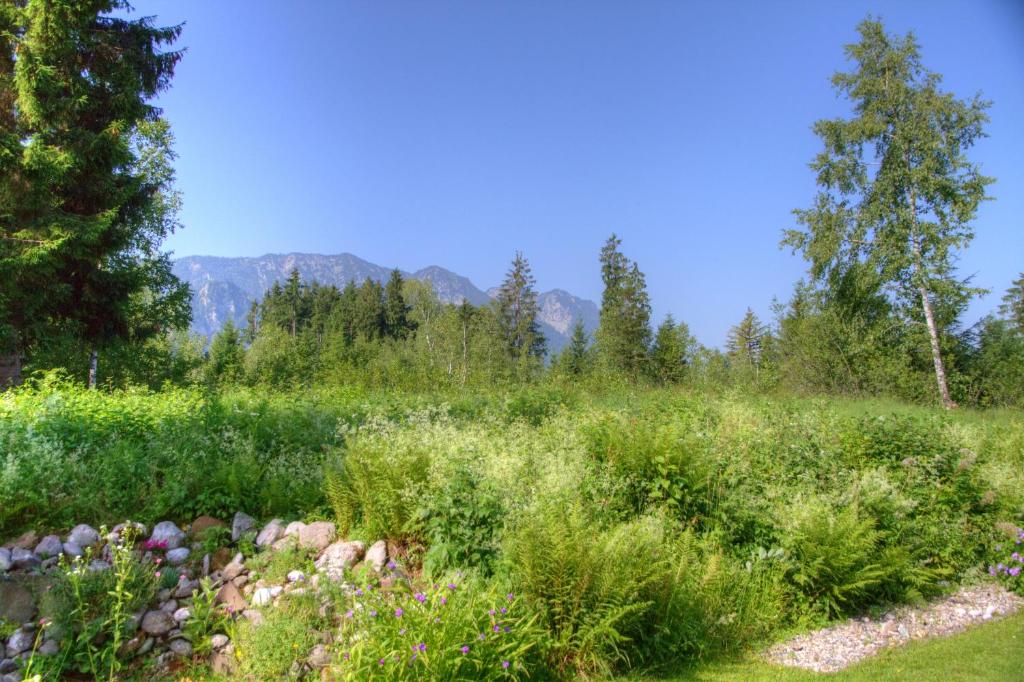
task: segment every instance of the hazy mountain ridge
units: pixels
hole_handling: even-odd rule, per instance
[[[229,319],[244,326],[247,312],[252,301],[260,298],[276,282],[283,282],[293,268],[297,268],[303,279],[342,287],[350,280],[361,282],[368,277],[383,283],[389,276],[392,269],[369,262],[349,253],[334,255],[291,253],[246,257],[190,256],[176,259],[173,264],[173,273],[192,287],[193,330],[210,337]],[[538,294],[541,328],[547,338],[549,350],[557,351],[567,343],[577,319],[581,319],[587,332],[592,333],[597,328],[598,308],[594,302],[577,297],[560,288]],[[402,271],[403,276],[431,282],[442,301],[456,303],[466,300],[475,305],[488,304],[495,289],[484,292],[467,278],[439,266],[431,265],[411,273]]]

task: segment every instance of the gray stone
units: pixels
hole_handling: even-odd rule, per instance
[[[100,538],[99,533],[89,525],[85,524],[81,524],[72,529],[68,536],[67,542],[82,548],[91,546],[99,542]]]
[[[168,613],[172,613],[178,609],[178,603],[175,599],[171,599],[162,603],[159,607],[161,611]]]
[[[273,597],[271,589],[264,587],[256,590],[253,594],[251,600],[252,605],[257,606],[264,606],[269,605],[272,601]]]
[[[53,640],[45,640],[37,650],[37,654],[46,656],[55,655],[60,652],[60,647],[57,641]]]
[[[232,582],[227,582],[221,587],[216,596],[215,601],[225,606],[229,612],[240,612],[246,607],[247,603],[238,588]]]
[[[178,599],[183,599],[190,598],[199,588],[199,582],[196,580],[180,580],[178,585],[174,590],[172,596]]]
[[[157,636],[165,634],[175,627],[175,622],[170,613],[163,610],[154,610],[146,613],[142,620],[141,627],[142,631],[150,635]]]
[[[327,547],[315,563],[316,568],[324,573],[333,580],[339,580],[343,578],[345,569],[350,568],[363,558],[365,550],[365,544],[359,541],[338,541]]]
[[[264,621],[263,615],[259,610],[247,609],[241,614],[254,625],[257,626],[261,625]]]
[[[317,644],[312,650],[307,658],[307,662],[311,667],[317,669],[324,668],[331,663],[331,656],[326,646],[322,644]]]
[[[305,523],[298,521],[293,521],[287,525],[285,530],[284,537],[298,537],[302,529],[306,527]]]
[[[382,571],[387,562],[387,543],[383,540],[379,540],[372,545],[366,552],[364,561],[371,566],[378,572]]]
[[[31,591],[23,585],[17,582],[6,582],[0,581],[0,621],[11,623],[22,623],[32,621],[36,611],[36,605]]]
[[[111,568],[111,564],[106,561],[97,559],[90,562],[88,568],[89,571],[94,572],[108,570]]]
[[[21,569],[29,569],[40,565],[41,561],[39,557],[34,554],[31,550],[20,548],[14,548],[11,552],[11,561],[14,568]]]
[[[138,650],[137,655],[142,656],[148,654],[153,648],[155,644],[155,639],[151,637],[145,639],[142,644]]]
[[[233,542],[236,542],[248,532],[255,527],[255,520],[250,516],[240,511],[235,514],[232,524],[232,533],[231,537]]]
[[[319,553],[325,549],[334,541],[336,534],[336,527],[334,523],[322,521],[318,521],[304,526],[298,531],[298,541],[300,547],[315,550]]]
[[[177,656],[182,657],[186,657],[191,656],[193,649],[192,645],[185,639],[173,639],[169,645],[169,650]]]
[[[69,541],[64,543],[63,544],[63,553],[67,556],[73,558],[82,556],[85,553],[81,546]]]
[[[121,540],[125,537],[130,535],[134,538],[140,538],[146,535],[147,529],[144,524],[137,522],[129,522],[127,523],[120,523],[114,526],[110,533],[106,536],[108,541],[116,544],[120,544]]]
[[[35,548],[34,553],[42,559],[59,556],[63,551],[63,546],[58,536],[54,535],[50,535],[43,538]]]
[[[296,570],[291,570],[287,575],[287,580],[291,583],[299,582],[305,580],[305,575],[302,571]]]
[[[0,658],[0,674],[8,673],[16,670],[17,666],[16,661],[12,658]],[[0,656],[3,656],[2,652],[0,652]]]
[[[230,641],[227,635],[221,634],[214,634],[210,640],[210,644],[212,649],[217,650],[224,648]]]
[[[182,623],[188,620],[192,615],[190,610],[186,607],[181,607],[174,611],[172,617],[176,623]]]
[[[191,551],[185,547],[180,547],[166,552],[166,559],[169,564],[173,566],[181,565],[187,561]]]
[[[35,640],[34,634],[23,629],[19,629],[12,634],[7,641],[6,648],[6,653],[7,657],[13,657],[23,652],[31,649]]]
[[[0,682],[22,682],[23,678],[21,672],[16,670],[16,671],[7,674],[0,678]]]
[[[264,527],[257,536],[255,544],[259,547],[269,546],[284,536],[285,528],[283,520],[279,519],[274,519],[264,526]]]
[[[227,677],[231,677],[235,673],[236,663],[234,657],[225,651],[215,651],[211,656],[209,664],[212,671],[216,674]]]
[[[238,553],[224,568],[222,572],[222,578],[226,581],[230,581],[237,577],[244,571],[243,558],[242,554]]]
[[[0,547],[0,573],[3,573],[9,570],[13,566],[13,562],[10,550],[6,548]]]
[[[175,549],[182,546],[187,535],[171,521],[162,521],[155,526],[149,540],[153,543],[166,543],[165,549],[170,550]]]

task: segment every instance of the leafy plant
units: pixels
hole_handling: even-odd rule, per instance
[[[190,610],[191,614],[182,629],[185,636],[191,643],[195,652],[201,655],[207,655],[211,649],[210,637],[215,633],[225,632],[229,619],[222,608],[216,601],[217,591],[208,577],[204,577],[200,582],[200,588],[193,598]]]

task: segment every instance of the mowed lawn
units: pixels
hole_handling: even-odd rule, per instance
[[[644,678],[645,682],[660,680],[664,682],[729,682],[738,681],[765,682],[800,682],[812,680],[826,680],[837,682],[868,682],[913,680],[951,682],[970,681],[1003,682],[1024,681],[1024,613],[976,627],[958,635],[917,642],[901,647],[895,647],[838,673],[820,674],[793,668],[786,668],[753,661],[708,664],[676,675],[660,678]]]

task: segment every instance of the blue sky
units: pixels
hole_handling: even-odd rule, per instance
[[[816,187],[807,165],[820,145],[809,129],[815,119],[845,113],[827,79],[845,65],[842,46],[856,39],[855,25],[869,13],[881,17],[891,32],[916,31],[927,67],[944,75],[946,88],[964,98],[977,92],[994,101],[988,138],[972,154],[997,181],[976,222],[977,237],[960,264],[978,285],[995,290],[970,308],[969,323],[992,309],[1024,262],[1024,2],[1002,2],[568,2],[312,2],[136,0],[136,15],[156,15],[160,24],[187,22],[179,45],[188,49],[170,89],[160,100],[177,136],[179,188],[184,192],[183,229],[166,243],[178,255],[252,256],[270,252],[352,253],[374,262],[411,270],[435,263],[467,276],[483,289],[498,283],[517,248],[531,260],[540,290],[558,287],[599,301],[598,249],[613,230],[646,274],[656,320],[671,311],[709,345],[719,345],[748,305],[768,319],[773,296],[785,300],[806,266],[778,246],[781,230],[793,225],[791,210],[809,205]]]

